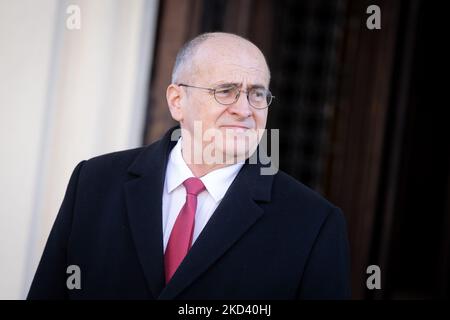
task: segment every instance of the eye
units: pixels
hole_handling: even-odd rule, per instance
[[[265,99],[266,95],[266,90],[262,88],[255,88],[251,90],[251,94],[252,98],[256,99],[257,100],[261,100]]]
[[[223,97],[228,96],[232,96],[235,92],[236,88],[237,87],[228,85],[226,86],[222,86],[215,89],[215,91],[216,95],[223,96]]]

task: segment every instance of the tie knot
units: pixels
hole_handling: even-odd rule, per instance
[[[205,187],[201,180],[197,178],[193,177],[186,179],[183,183],[183,184],[186,189],[188,195],[189,194],[196,196],[204,190],[205,190]]]

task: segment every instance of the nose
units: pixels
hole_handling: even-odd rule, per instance
[[[228,110],[230,113],[234,115],[239,116],[239,118],[247,118],[251,116],[252,114],[252,108],[249,103],[247,95],[247,93],[241,91],[236,102],[230,105],[229,104]]]

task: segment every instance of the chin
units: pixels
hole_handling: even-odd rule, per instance
[[[248,139],[248,137],[234,137],[225,140],[225,145],[223,151],[224,156],[225,154],[225,159],[227,159],[229,164],[231,158],[233,159],[233,163],[242,162],[249,158],[253,154],[257,147],[257,139]]]

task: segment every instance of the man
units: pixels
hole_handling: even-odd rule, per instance
[[[29,298],[114,299],[335,299],[349,298],[349,256],[345,222],[340,210],[306,187],[281,171],[271,174],[262,174],[261,163],[252,163],[248,157],[254,154],[265,125],[272,96],[269,90],[270,73],[264,56],[254,44],[238,36],[224,33],[207,33],[199,36],[184,46],[178,54],[170,84],[167,90],[167,100],[171,116],[180,123],[181,139],[175,139],[177,130],[172,129],[159,141],[146,147],[105,155],[81,162],[74,170],[63,202],[45,249],[29,293]],[[78,287],[71,285],[69,266],[79,268]]]

